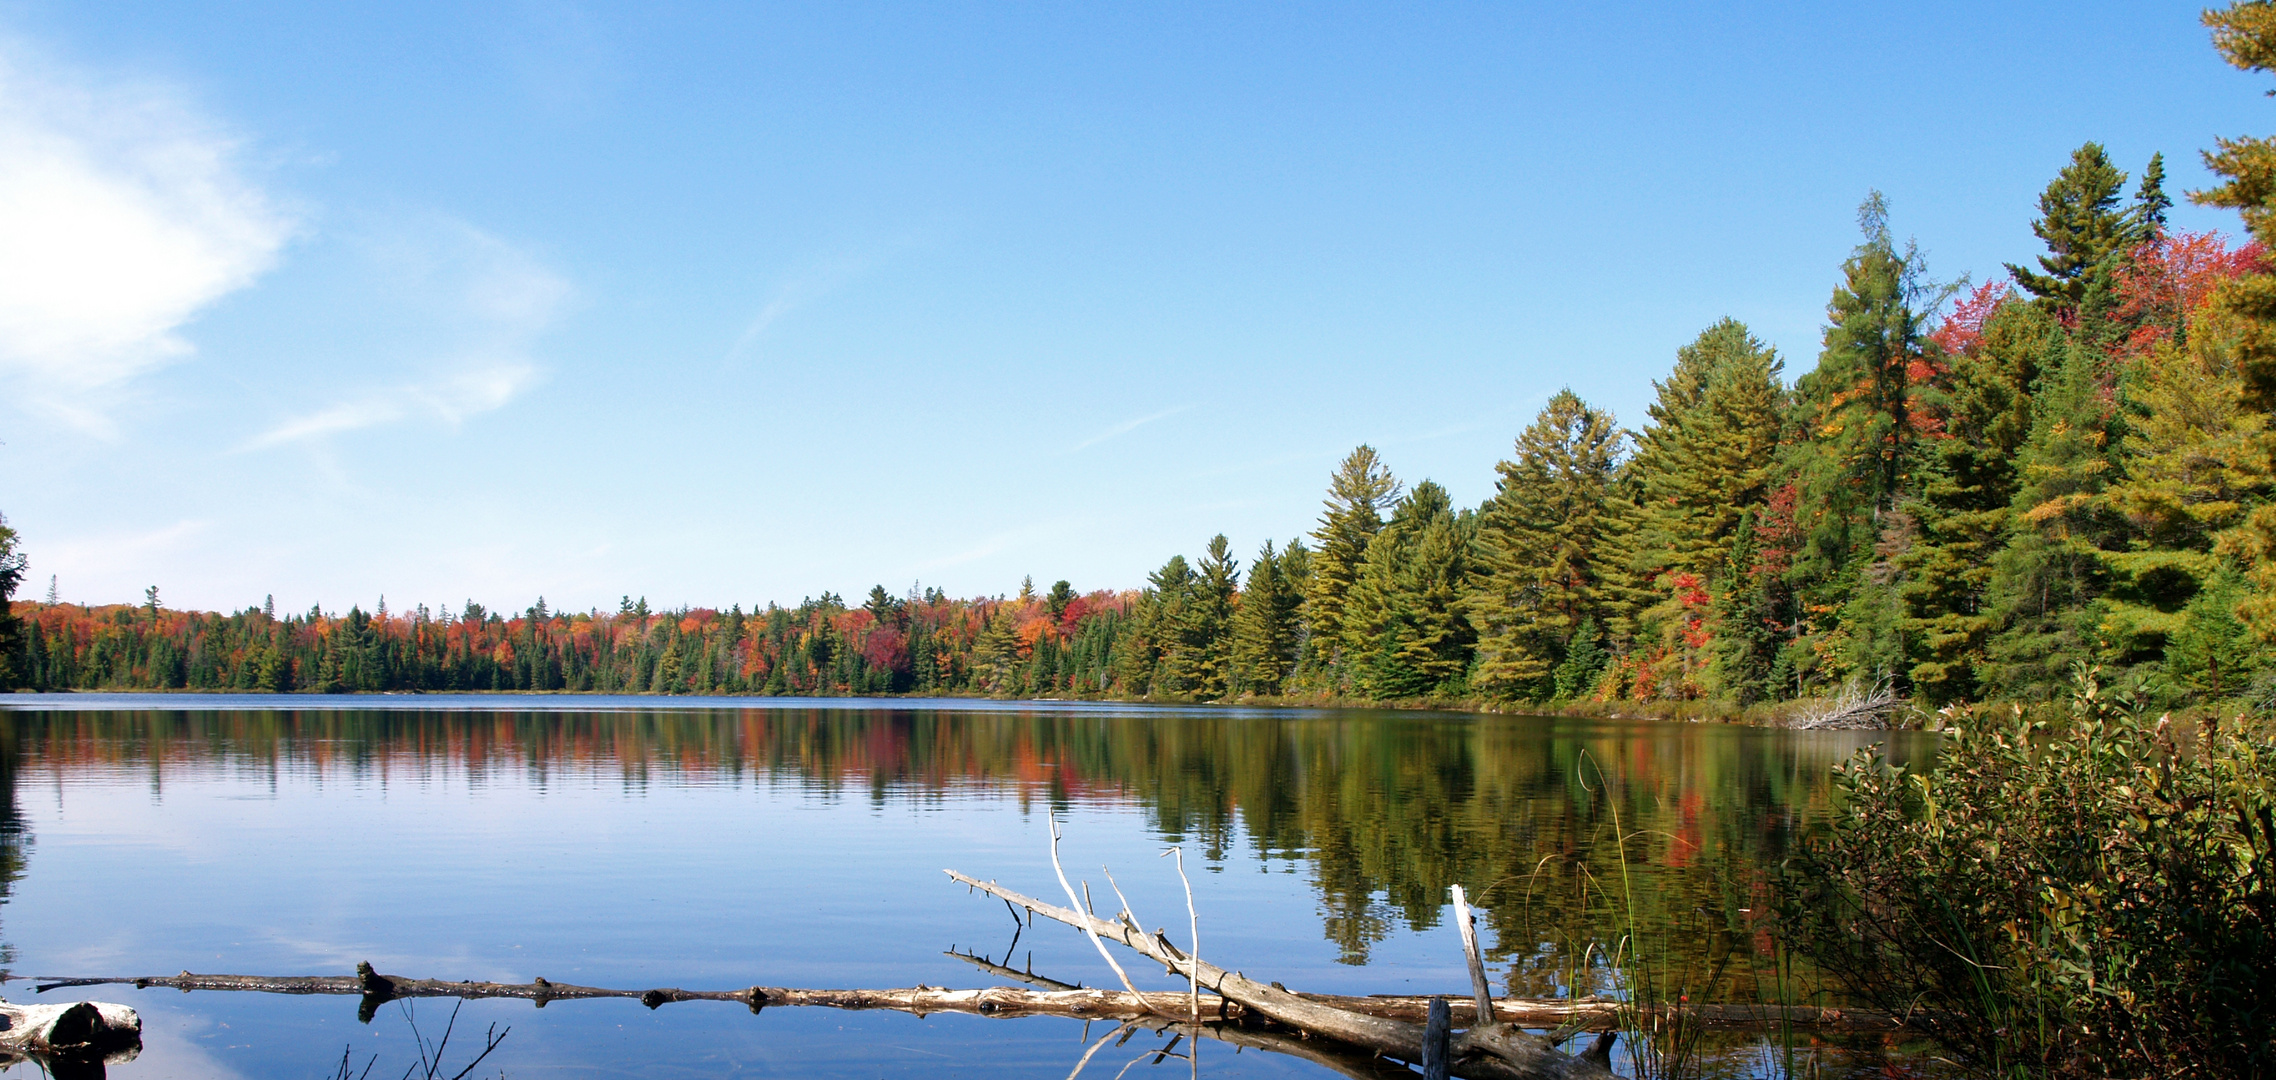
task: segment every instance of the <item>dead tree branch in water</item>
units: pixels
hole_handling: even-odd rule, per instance
[[[361,965],[354,976],[261,976],[182,973],[172,976],[35,979],[36,991],[104,985],[200,991],[379,997],[372,1005],[408,998],[521,999],[540,1005],[563,1000],[630,999],[652,1008],[685,1000],[730,1002],[751,1007],[816,1007],[893,1010],[917,1014],[960,1013],[1000,1017],[1052,1015],[1082,1019],[1117,1019],[1181,1015],[1190,1005],[1187,990],[1146,992],[1136,1001],[1127,992],[1059,985],[1060,989],[1024,990],[1006,987],[961,990],[930,986],[878,989],[805,989],[757,986],[734,990],[611,989],[535,980],[527,984],[419,979],[366,972],[370,965]],[[1786,1026],[1890,1032],[1903,1026],[1895,1016],[1880,1012],[1809,1007],[1760,1007],[1748,1005],[1688,1005],[1683,1011],[1716,1028],[1753,1030]],[[1619,1003],[1607,998],[1531,999],[1495,998],[1494,1017],[1532,1027],[1609,1031],[1619,1023]],[[1297,999],[1345,1011],[1420,1024],[1426,1016],[1430,997],[1407,995],[1353,996],[1291,993]],[[1248,1018],[1249,1010],[1238,1002],[1214,996],[1202,1000],[1204,1014],[1234,1020]],[[1465,997],[1449,1002],[1456,1025],[1475,1024],[1474,1005]],[[1029,975],[1006,968],[997,974],[1025,980]],[[61,1009],[69,1006],[20,1006],[25,1009]],[[1215,994],[1205,978],[1203,992]]]
[[[1125,915],[1113,923],[1073,909],[1059,907],[1001,886],[950,870],[945,872],[953,879],[1042,916],[1081,929],[1096,942],[1108,937],[1175,972],[1190,975],[1225,1001],[1243,1006],[1251,1013],[1306,1033],[1409,1062],[1420,1062],[1424,1058],[1425,1028],[1413,1023],[1356,1012],[1321,1003],[1184,955],[1159,932],[1148,935]],[[1449,1042],[1452,1075],[1493,1080],[1591,1080],[1612,1077],[1608,1067],[1593,1056],[1575,1056],[1556,1051],[1547,1040],[1506,1022],[1475,1025]]]
[[[28,1056],[100,1057],[139,1049],[142,1024],[136,1011],[123,1005],[91,1002],[21,1005],[0,1001],[0,1061],[20,1060]]]

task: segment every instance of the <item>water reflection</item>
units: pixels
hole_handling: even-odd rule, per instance
[[[1256,858],[1303,865],[1319,898],[1323,933],[1354,966],[1392,932],[1435,926],[1450,884],[1462,882],[1485,908],[1513,992],[1541,995],[1596,989],[1604,976],[1584,956],[1634,926],[1700,960],[1768,949],[1755,917],[1766,903],[1770,875],[1806,822],[1826,811],[1826,768],[1856,748],[1858,736],[1680,725],[1374,712],[818,706],[576,710],[551,701],[533,709],[503,700],[489,708],[303,708],[16,711],[0,729],[0,782],[7,790],[0,830],[0,886],[23,873],[24,828],[14,795],[17,776],[141,778],[160,791],[172,776],[214,774],[395,786],[453,780],[545,787],[569,779],[647,786],[765,783],[882,805],[978,794],[1037,809],[1106,804],[1139,808],[1166,841],[1194,844],[1213,861],[1240,843]],[[1751,997],[1742,966],[1724,992]]]

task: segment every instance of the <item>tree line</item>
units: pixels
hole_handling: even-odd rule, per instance
[[[1008,597],[961,599],[875,590],[858,606],[830,594],[789,607],[596,612],[387,611],[194,613],[144,606],[5,605],[27,569],[12,531],[0,533],[0,680],[37,689],[512,690],[805,694],[966,693],[1212,700],[1265,697],[1502,702],[1707,701],[1743,706],[1883,686],[1923,702],[2054,699],[2075,665],[2093,663],[2164,704],[2276,702],[2276,430],[2276,272],[2263,245],[2276,225],[2268,142],[2225,139],[2206,159],[2225,182],[2192,198],[2242,211],[2251,242],[2168,228],[2163,157],[2152,155],[2136,181],[2095,142],[2079,146],[2039,197],[2033,228],[2046,250],[1982,286],[1935,282],[1876,192],[1859,209],[1861,240],[1839,269],[1815,366],[1789,383],[1783,358],[1735,319],[1722,319],[1681,347],[1637,430],[1564,390],[1519,435],[1484,504],[1458,507],[1437,482],[1402,483],[1370,446],[1357,447],[1332,474],[1317,527],[1241,562],[1219,535],[1194,559],[1172,557],[1135,590],[1077,595],[1066,582]],[[2269,67],[2247,35],[2215,38],[2239,67]]]

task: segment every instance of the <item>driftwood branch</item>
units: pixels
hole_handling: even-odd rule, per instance
[[[1892,716],[1906,704],[1897,696],[1892,680],[1884,678],[1868,689],[1855,679],[1847,682],[1837,696],[1807,709],[1793,719],[1789,726],[1805,730],[1880,730],[1889,728]]]
[[[1081,988],[990,963],[990,973],[1057,987],[1036,992],[1005,987],[961,990],[927,986],[881,989],[804,989],[757,986],[734,990],[612,989],[536,980],[526,984],[418,979],[401,976],[261,976],[183,973],[173,976],[79,978],[36,980],[37,991],[104,984],[192,991],[228,991],[307,995],[366,996],[369,990],[384,990],[384,1000],[431,997],[524,999],[540,1005],[559,1000],[632,999],[654,1008],[681,1001],[725,1001],[759,1008],[792,1006],[898,1010],[915,1013],[954,1012],[1007,1017],[1045,1015],[1106,1019],[1182,1013],[1189,1003],[1186,991],[1146,992],[1136,1001],[1126,992]],[[1762,1007],[1747,1005],[1691,1005],[1680,1007],[1684,1015],[1709,1027],[1750,1030],[1784,1026],[1865,1031],[1894,1031],[1904,1026],[1897,1016],[1885,1012],[1809,1007]],[[1495,1018],[1529,1027],[1592,1031],[1613,1030],[1620,1021],[1620,1003],[1609,998],[1533,999],[1503,997],[1493,1003]],[[1357,996],[1295,993],[1301,1001],[1390,1020],[1424,1023],[1431,998],[1427,996],[1399,995]],[[1205,1015],[1240,1020],[1250,1015],[1244,1005],[1210,994],[1201,1001]],[[1475,1026],[1473,1002],[1459,998],[1448,1003],[1455,1026]]]
[[[120,1004],[90,1002],[20,1005],[0,1001],[0,1058],[19,1059],[29,1056],[97,1057],[140,1050],[141,1022],[135,1010]]]
[[[1490,1023],[1493,1019],[1490,985],[1485,972],[1476,932],[1476,921],[1461,884],[1450,886],[1451,899],[1473,989],[1475,1015]]]
[[[1221,997],[1273,1022],[1408,1062],[1422,1061],[1425,1031],[1421,1025],[1359,1013],[1323,1004],[1179,953],[1159,935],[1145,935],[1127,922],[1113,923],[950,870],[949,877],[1047,918],[1081,929],[1095,941],[1109,937],[1173,971],[1187,973]],[[1451,1075],[1490,1080],[1558,1080],[1611,1077],[1610,1070],[1594,1061],[1557,1052],[1548,1041],[1511,1024],[1489,1023],[1472,1027],[1450,1041]]]

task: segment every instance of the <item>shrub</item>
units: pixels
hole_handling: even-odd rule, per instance
[[[2271,820],[2276,745],[2261,734],[2207,725],[2190,747],[2179,744],[2167,719],[2147,723],[2133,701],[2104,693],[2092,668],[2078,670],[2068,717],[2055,723],[1948,710],[1937,760],[1921,769],[1892,766],[1873,748],[1836,769],[1837,812],[1794,861],[1782,913],[1787,939],[1864,1002],[1914,1014],[1916,1025],[1950,1047],[1971,1071],[1992,1076],[2276,1076],[2268,1035],[2276,1026],[2276,823]]]

